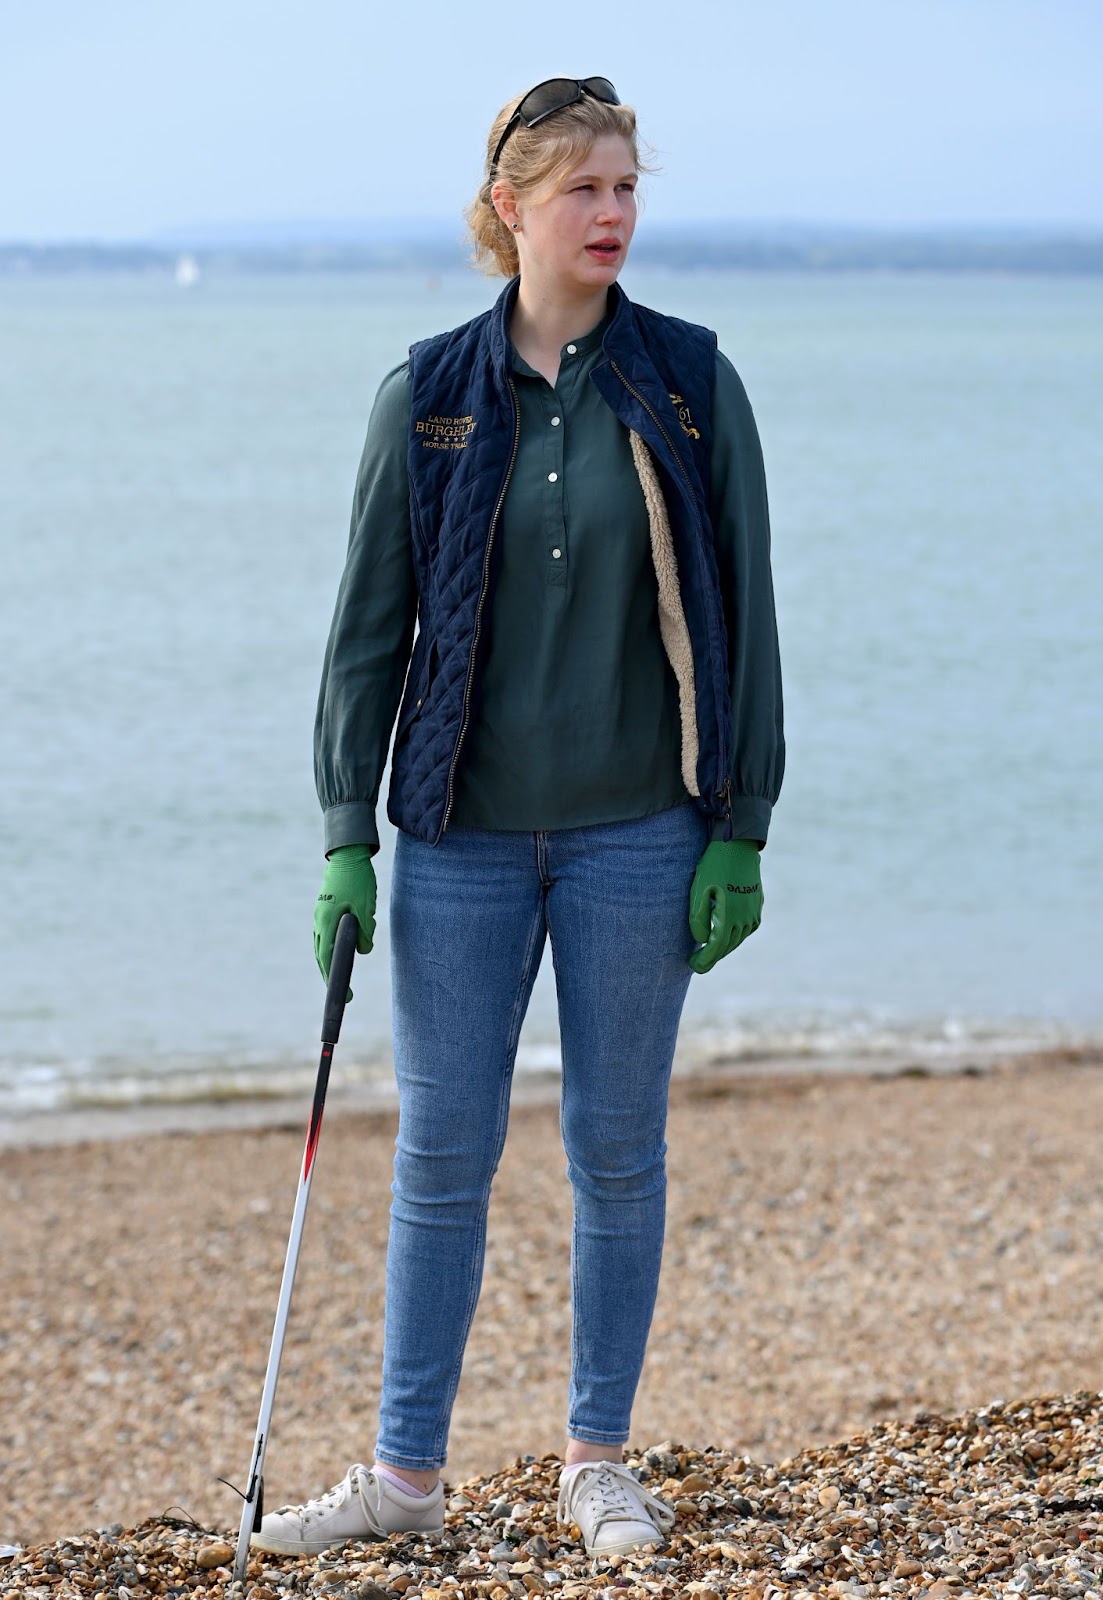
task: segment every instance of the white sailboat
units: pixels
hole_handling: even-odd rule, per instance
[[[183,254],[177,258],[174,275],[175,283],[182,288],[189,288],[194,286],[200,278],[200,269],[195,257],[189,254]]]

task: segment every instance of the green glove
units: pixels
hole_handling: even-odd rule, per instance
[[[328,981],[337,929],[342,915],[351,911],[360,925],[356,951],[362,955],[371,951],[375,927],[377,885],[369,847],[365,845],[349,845],[333,850],[327,860],[323,881],[314,911],[314,948],[316,960],[324,981]]]
[[[751,840],[739,840],[710,842],[699,861],[691,887],[689,917],[692,935],[703,947],[690,956],[690,965],[699,975],[707,972],[760,925],[763,905],[759,850]]]

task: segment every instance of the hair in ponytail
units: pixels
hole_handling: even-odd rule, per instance
[[[473,245],[473,262],[491,275],[514,276],[519,270],[518,248],[512,231],[495,210],[491,196],[494,185],[500,181],[510,186],[517,198],[539,199],[552,191],[569,172],[581,163],[597,138],[614,134],[627,140],[637,172],[649,169],[640,157],[635,112],[629,105],[611,105],[585,94],[579,101],[552,114],[532,129],[519,122],[504,145],[496,170],[490,171],[493,153],[504,130],[523,96],[515,96],[501,109],[487,134],[486,174],[476,196],[465,212]]]

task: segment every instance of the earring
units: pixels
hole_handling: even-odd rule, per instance
[[[521,230],[521,224],[516,221],[511,225],[514,232]]]

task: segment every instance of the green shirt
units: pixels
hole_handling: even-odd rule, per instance
[[[451,824],[500,829],[547,830],[646,816],[684,801],[677,685],[659,634],[656,581],[647,513],[626,430],[588,380],[602,356],[603,325],[564,346],[555,387],[514,353],[513,368],[521,419],[519,447],[495,540],[495,583],[487,609],[488,641],[479,690],[458,766]],[[357,483],[348,556],[327,649],[316,740],[318,786],[326,816],[326,850],[354,842],[379,847],[374,810],[408,663],[417,606],[411,546],[407,465],[409,394],[405,362],[384,378],[370,420]],[[764,841],[782,767],[780,679],[769,556],[769,524],[758,436],[743,386],[730,363],[718,353],[714,386],[711,511],[729,634],[734,726],[733,835]]]
[[[496,538],[497,571],[481,691],[459,764],[451,822],[481,828],[556,829],[639,817],[671,807],[687,797],[680,770],[681,736],[677,685],[658,631],[658,595],[646,508],[626,430],[588,379],[602,355],[604,324],[563,348],[555,387],[514,353],[513,368],[521,421],[519,446]]]

